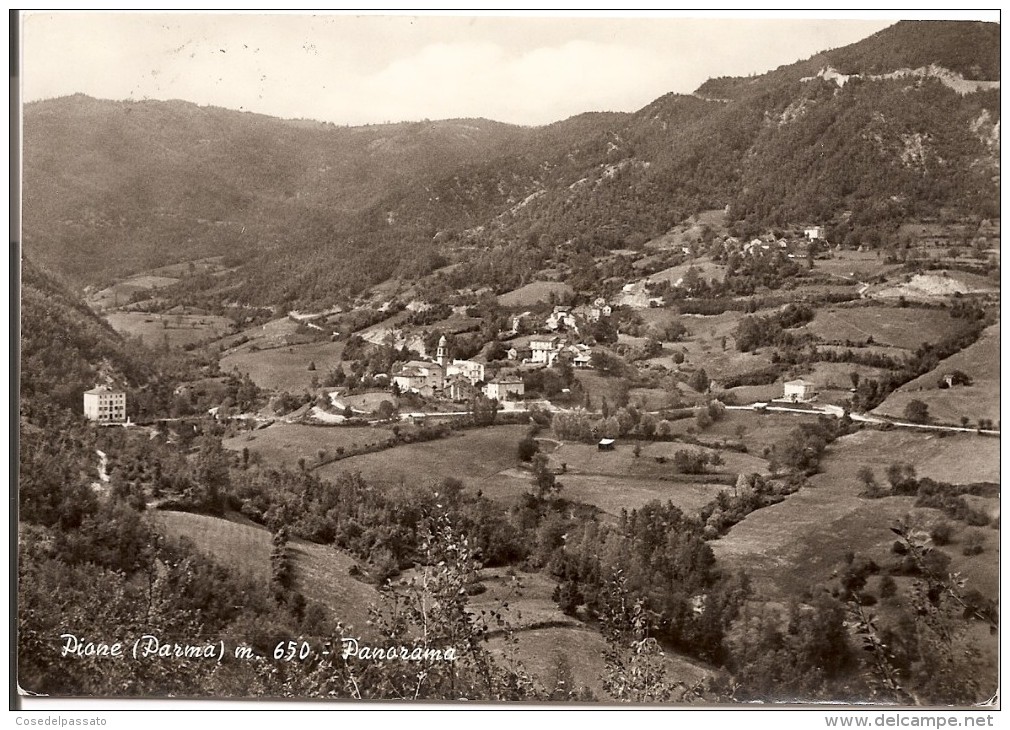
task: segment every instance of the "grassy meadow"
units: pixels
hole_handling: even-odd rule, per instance
[[[224,440],[223,447],[237,452],[247,447],[250,452],[258,454],[264,463],[275,466],[286,465],[293,468],[302,457],[311,465],[318,461],[319,450],[325,450],[328,456],[334,456],[341,447],[347,453],[386,442],[393,434],[387,429],[350,426],[318,426],[288,423],[275,423],[269,427],[244,433]]]
[[[209,315],[161,314],[115,311],[105,315],[106,319],[116,332],[134,337],[140,337],[147,346],[154,348],[162,347],[167,343],[170,348],[180,348],[184,346],[217,338],[231,330],[233,321],[224,317]]]

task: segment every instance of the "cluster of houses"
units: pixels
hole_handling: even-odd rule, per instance
[[[724,240],[724,249],[728,252],[738,251],[744,255],[757,256],[768,254],[774,252],[780,252],[793,259],[805,254],[806,249],[804,244],[809,245],[817,242],[826,243],[826,234],[824,226],[811,226],[803,229],[803,239],[783,237],[777,238],[770,234],[744,241],[732,236],[728,237]]]
[[[501,375],[485,383],[485,364],[471,360],[449,359],[447,341],[444,334],[438,342],[435,359],[431,361],[416,360],[405,363],[400,372],[393,376],[393,382],[400,393],[412,392],[427,397],[444,398],[455,401],[467,400],[478,393],[500,401],[511,398],[521,398],[524,394],[524,383],[520,377]]]
[[[538,336],[530,339],[528,356],[522,357],[521,361],[525,364],[541,365],[549,367],[554,365],[560,359],[568,359],[575,368],[589,368],[591,361],[591,352],[589,346],[579,343],[569,343],[565,338],[558,336]],[[509,360],[519,360],[522,353],[513,347],[508,353]]]
[[[546,316],[542,323],[542,331],[550,332],[569,331],[578,334],[578,319],[594,323],[599,322],[602,318],[611,316],[612,308],[603,297],[596,299],[591,305],[580,305],[575,307],[559,305],[554,307],[551,313]],[[526,311],[512,316],[511,330],[502,334],[509,336],[519,335],[522,330],[524,320],[531,320],[534,316],[532,312]]]
[[[450,359],[445,335],[438,342],[434,360],[409,360],[393,378],[393,382],[400,393],[412,392],[427,397],[461,401],[467,400],[479,392],[491,399],[502,400],[522,397],[525,391],[521,376],[500,374],[492,380],[486,380],[485,364],[474,360]],[[506,357],[518,366],[551,367],[563,359],[579,369],[591,367],[592,354],[589,346],[576,341],[578,334],[577,316],[593,322],[612,313],[611,307],[602,298],[590,305],[577,308],[556,306],[543,323],[545,333],[530,336],[525,345],[516,344],[506,351]],[[519,331],[523,318],[531,316],[529,312],[513,316],[511,335]]]
[[[561,359],[568,359],[576,369],[590,367],[591,358],[590,347],[576,341],[580,338],[579,321],[594,323],[612,315],[612,307],[604,298],[597,298],[592,304],[575,306],[556,306],[542,321],[538,327],[527,321],[527,332],[531,327],[541,332],[529,338],[525,345],[516,345],[507,350],[507,358],[512,361],[537,366],[552,366]],[[527,311],[513,316],[511,330],[502,334],[513,337],[523,330],[523,321],[532,318],[532,313]]]

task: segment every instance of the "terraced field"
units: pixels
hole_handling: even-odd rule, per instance
[[[806,330],[827,341],[843,341],[865,342],[872,336],[873,343],[911,350],[915,350],[924,342],[936,342],[958,331],[964,325],[943,310],[893,307],[849,307],[819,309],[811,323],[796,331]]]
[[[885,469],[893,462],[911,462],[918,476],[953,483],[968,483],[978,481],[999,481],[999,440],[971,435],[940,435],[914,432],[865,430],[837,439],[822,462],[822,472],[811,478],[809,486],[787,497],[783,502],[750,514],[712,545],[719,562],[729,568],[743,568],[769,596],[800,595],[804,589],[828,578],[850,549],[865,554],[886,553],[894,539],[890,526],[910,512],[921,513],[922,520],[937,520],[938,511],[914,509],[915,497],[892,497],[870,500],[858,496],[864,488],[856,472],[867,465],[882,483],[886,482]],[[995,566],[990,555],[983,561]]]
[[[143,312],[129,312],[117,311],[106,314],[106,319],[117,332],[134,337],[140,337],[147,346],[157,348],[167,345],[171,348],[179,348],[193,343],[216,339],[232,329],[232,319],[211,315],[155,314]]]
[[[376,483],[393,484],[409,482],[437,483],[448,477],[460,478],[469,487],[478,489],[483,481],[516,464],[516,446],[526,433],[525,426],[495,426],[495,427],[459,432],[442,439],[399,446],[379,452],[351,457],[320,468],[317,473],[323,478],[333,478],[342,473],[360,472],[365,480]]]
[[[340,361],[344,346],[344,342],[316,342],[287,346],[273,346],[269,348],[251,349],[247,346],[226,355],[220,361],[220,368],[228,373],[234,369],[249,376],[257,386],[278,392],[301,393],[309,388],[314,375],[320,380]],[[315,365],[315,371],[309,369],[311,364]]]
[[[977,342],[944,360],[933,370],[907,383],[893,393],[872,412],[893,417],[903,417],[905,405],[913,399],[921,400],[927,404],[930,416],[938,422],[956,424],[965,416],[973,425],[980,418],[986,418],[996,421],[1000,420],[1000,324],[988,328]],[[970,376],[973,382],[971,386],[956,386],[946,389],[940,389],[937,384],[944,376],[958,369]]]
[[[331,457],[340,449],[349,452],[385,442],[393,435],[390,430],[365,427],[333,426],[316,426],[287,423],[275,423],[267,428],[243,433],[223,441],[224,448],[235,451],[241,451],[247,447],[251,452],[259,454],[264,463],[276,466],[286,465],[293,468],[302,457],[311,465],[318,460],[319,450],[325,450]]]

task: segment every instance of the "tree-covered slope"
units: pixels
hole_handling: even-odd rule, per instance
[[[32,413],[32,409],[44,404],[80,411],[82,392],[101,382],[115,382],[122,386],[143,384],[151,375],[154,367],[140,359],[116,332],[93,312],[51,273],[25,259],[22,266],[21,293],[21,322],[20,394],[23,414]]]
[[[113,103],[73,97],[30,105],[25,114],[25,245],[31,255],[80,284],[154,264],[226,252],[238,269],[199,296],[264,305],[315,306],[342,300],[389,278],[416,279],[447,263],[464,263],[454,274],[460,282],[501,287],[523,282],[539,268],[608,249],[639,245],[702,209],[727,208],[736,233],[750,236],[781,225],[814,222],[837,224],[871,246],[886,241],[903,218],[947,213],[990,218],[999,211],[999,88],[955,88],[934,74],[880,77],[900,70],[937,66],[970,79],[999,81],[999,28],[989,23],[899,23],[863,41],[747,79],[715,79],[692,96],[668,94],[632,114],[584,114],[546,127],[527,129],[474,120],[343,128],[307,122],[292,122],[175,102]],[[858,77],[819,74],[828,67]]]
[[[285,120],[174,101],[112,102],[76,95],[26,105],[24,116],[24,237],[27,253],[79,283],[103,282],[108,277],[189,258],[232,252],[247,252],[314,239],[330,225],[384,197],[401,185],[423,185],[425,180],[503,148],[524,131],[519,128],[485,120],[458,120],[350,127]]]

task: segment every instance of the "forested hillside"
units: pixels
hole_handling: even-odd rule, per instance
[[[20,392],[23,411],[43,402],[64,408],[79,408],[81,393],[100,382],[118,382],[122,385],[139,385],[151,375],[153,368],[138,352],[132,351],[117,333],[69,291],[55,276],[25,259],[22,266],[21,301],[21,378]]]
[[[76,95],[27,105],[24,113],[24,234],[28,252],[80,283],[102,282],[112,276],[189,258],[228,252],[238,254],[322,238],[350,212],[361,210],[404,184],[416,185],[494,150],[504,149],[520,129],[482,119],[408,123],[349,128],[314,122],[290,121],[177,101],[112,102]]]
[[[899,220],[940,213],[981,218],[998,216],[999,88],[952,88],[943,73],[989,82],[999,81],[999,28],[987,23],[899,23],[863,41],[748,79],[717,79],[702,85],[695,96],[666,95],[633,114],[587,114],[541,128],[518,128],[475,119],[339,129],[325,124],[286,121],[175,102],[103,102],[78,96],[28,105],[25,118],[25,245],[30,254],[81,285],[173,260],[226,253],[239,271],[204,285],[203,298],[314,307],[345,299],[389,278],[416,279],[448,263],[466,262],[454,275],[475,285],[516,286],[547,265],[570,264],[580,255],[638,246],[702,209],[727,208],[734,234],[749,237],[774,227],[815,222],[830,225],[844,239],[877,247],[894,243]],[[880,76],[933,65],[937,74]]]

